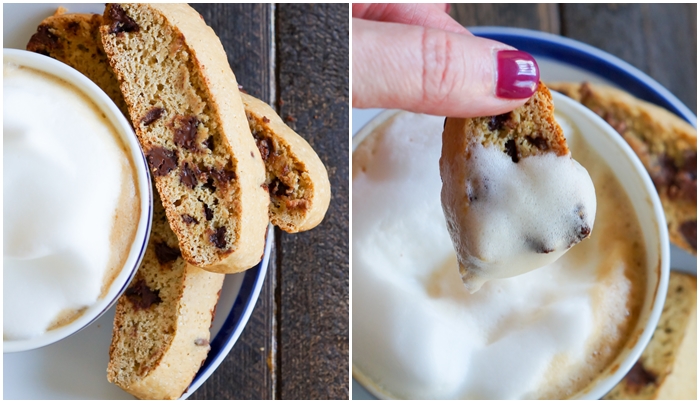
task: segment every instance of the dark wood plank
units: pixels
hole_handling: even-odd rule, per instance
[[[275,341],[274,302],[276,269],[275,252],[268,270],[267,277],[249,322],[231,351],[211,377],[192,395],[190,399],[272,399],[275,394],[274,349]],[[272,101],[271,65],[272,23],[272,5],[232,4],[191,4],[214,30],[220,38],[238,82],[244,86],[248,92],[268,102]]]
[[[502,26],[532,29],[553,33],[559,33],[559,18],[558,7],[554,4],[452,4],[450,14],[455,20],[466,26]]]
[[[696,28],[697,4],[566,4],[561,6],[562,12],[562,33],[566,36],[582,41],[619,57],[645,72],[673,93],[692,110],[697,114],[697,41]]]
[[[328,169],[332,190],[332,199],[328,213],[319,227],[305,233],[281,235],[278,254],[279,322],[278,356],[279,360],[279,393],[276,397],[282,399],[347,399],[349,395],[349,295],[348,246],[349,110],[348,76],[349,62],[349,8],[347,4],[286,4],[276,6],[278,94],[280,115],[313,146]]]

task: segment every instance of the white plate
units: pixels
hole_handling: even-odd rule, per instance
[[[107,381],[106,372],[114,312],[113,307],[94,323],[71,337],[49,346],[28,352],[3,354],[3,398],[7,400],[17,399],[134,399],[134,397]],[[248,320],[258,298],[267,270],[273,236],[273,228],[269,226],[263,259],[261,263],[245,272],[226,276],[217,307],[212,330],[211,350],[205,362],[182,399],[187,398],[212,374],[234,345]],[[27,43],[41,21],[54,13],[59,5],[64,6],[70,12],[103,13],[104,4],[57,4],[3,4],[3,48],[25,49]]]
[[[525,29],[494,27],[477,27],[468,29],[476,35],[491,38],[531,53],[536,59],[540,68],[542,81],[585,81],[610,85],[626,90],[640,98],[665,107],[696,126],[696,116],[672,94],[649,76],[627,63],[607,53],[583,43],[559,36]],[[671,244],[671,269],[697,275],[697,258]],[[352,109],[352,134],[356,134],[363,126],[380,113],[382,109]],[[352,400],[376,399],[353,378],[352,385]]]

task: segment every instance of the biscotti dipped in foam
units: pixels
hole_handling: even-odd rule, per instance
[[[225,52],[218,38],[197,12],[186,4],[107,4],[100,29],[104,48],[111,66],[117,77],[137,135],[148,161],[169,222],[178,239],[183,258],[188,262],[211,271],[229,273],[245,270],[259,262],[263,253],[268,216],[269,194],[264,190],[265,168],[247,122],[235,77],[228,64]]]
[[[294,233],[311,229],[321,222],[328,208],[331,196],[329,179],[325,166],[306,140],[289,128],[268,104],[247,94],[241,93],[251,130],[266,166],[267,175],[265,184],[270,194],[270,218],[272,223],[287,232]]]
[[[107,371],[108,380],[140,399],[177,399],[184,393],[204,361],[210,349],[210,327],[225,275],[204,270],[186,263],[181,257],[176,236],[170,228],[159,197],[155,193],[152,233],[142,262],[134,278],[117,303]]]
[[[555,119],[551,93],[541,82],[536,92],[523,106],[502,115],[471,118],[467,119],[447,118],[444,127],[440,172],[443,184],[441,199],[448,229],[457,253],[460,271],[464,284],[471,293],[478,291],[485,281],[511,277],[537,269],[555,261],[573,246],[591,235],[596,210],[595,188],[587,171],[571,157],[562,129]]]

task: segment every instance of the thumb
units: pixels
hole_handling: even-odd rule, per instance
[[[352,79],[353,107],[364,108],[378,107],[402,109],[414,112],[453,117],[472,117],[502,114],[524,104],[536,89],[539,81],[539,68],[531,55],[495,41],[477,37],[417,26],[353,19],[353,39]]]

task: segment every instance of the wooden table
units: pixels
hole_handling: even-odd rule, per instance
[[[693,4],[453,4],[449,14],[464,26],[501,26],[533,29],[561,35],[589,44],[624,60],[648,74],[675,95],[697,115],[697,35],[696,31],[697,5]]]
[[[317,228],[302,234],[288,234],[276,229],[271,261],[260,297],[249,321],[237,343],[213,375],[192,395],[190,399],[347,399],[349,394],[349,321],[348,218],[349,38],[349,9],[348,4],[282,5],[216,4],[192,4],[220,37],[238,81],[247,92],[273,105],[283,119],[312,145],[328,169],[332,190],[331,204],[325,219]]]

